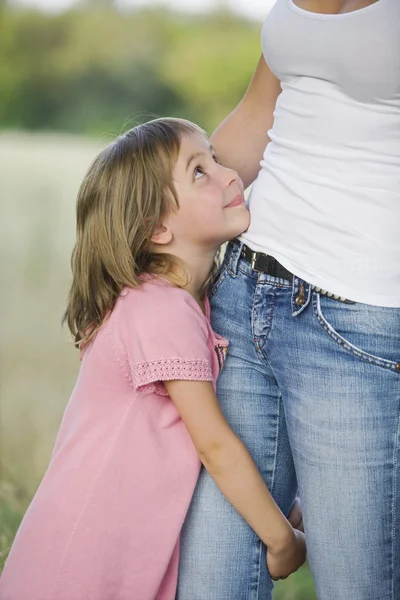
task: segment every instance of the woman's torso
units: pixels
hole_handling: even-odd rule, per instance
[[[400,3],[396,0],[380,0],[372,4],[330,2],[330,6],[353,8],[350,13],[320,14],[303,9],[322,3],[303,0],[301,6],[290,0],[278,0],[263,28],[262,40],[264,56],[271,69],[282,82],[282,92],[277,101],[274,123],[259,175],[250,195],[252,225],[242,238],[252,249],[272,254],[294,273],[318,286],[356,301],[389,306],[400,306],[400,246],[398,239],[400,216]]]

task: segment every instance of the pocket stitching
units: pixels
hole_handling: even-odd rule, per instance
[[[399,370],[396,362],[376,356],[362,350],[341,336],[329,323],[323,315],[320,302],[320,296],[316,293],[316,298],[313,304],[317,320],[326,333],[342,348],[358,358],[367,362],[393,371],[400,374],[400,370]]]

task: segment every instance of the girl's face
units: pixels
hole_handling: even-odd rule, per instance
[[[205,250],[216,249],[222,243],[234,238],[248,228],[250,220],[250,215],[244,201],[244,189],[242,181],[236,172],[219,164],[214,151],[209,141],[200,134],[194,133],[183,137],[180,150],[173,173],[174,182],[179,202],[179,210],[168,217],[168,226],[171,230],[176,244],[196,246]]]

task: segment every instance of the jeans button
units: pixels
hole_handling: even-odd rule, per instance
[[[302,295],[298,295],[295,299],[296,306],[297,305],[302,306],[304,304],[305,300],[304,296]]]

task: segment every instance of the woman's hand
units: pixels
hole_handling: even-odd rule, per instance
[[[286,540],[285,539],[279,547],[267,547],[267,566],[271,577],[274,581],[287,578],[292,573],[298,570],[304,563],[306,559],[306,542],[304,533],[296,529],[292,529],[291,533]]]
[[[301,502],[299,497],[296,497],[289,515],[288,519],[293,528],[298,530],[304,533],[304,526],[303,522]]]

